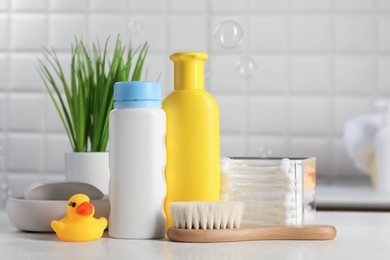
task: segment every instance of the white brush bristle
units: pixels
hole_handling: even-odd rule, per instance
[[[244,205],[242,202],[170,202],[170,208],[174,226],[175,228],[186,229],[223,229],[240,228]]]

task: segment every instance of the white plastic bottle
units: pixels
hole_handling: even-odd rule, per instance
[[[377,173],[376,178],[376,191],[381,192],[390,193],[390,104],[387,102],[381,104],[381,106],[385,107],[384,118],[384,124],[382,128],[378,132],[375,138],[375,152]]]
[[[165,139],[166,129],[166,115],[161,106],[161,88],[158,82],[150,82],[134,81],[132,82],[117,82],[114,87],[114,109],[111,113],[109,122],[110,138],[109,159],[110,171],[109,197],[111,209],[109,220],[109,236],[119,238],[141,239],[162,238],[165,234],[165,217],[163,209],[166,188],[164,174],[166,159]]]

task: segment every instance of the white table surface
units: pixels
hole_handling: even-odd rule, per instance
[[[60,242],[53,233],[28,233],[19,231],[12,226],[4,212],[0,212],[0,259],[130,259],[251,259],[270,259],[274,260],[281,259],[322,259],[326,260],[335,259],[390,259],[390,213],[374,212],[363,213],[357,212],[317,212],[316,222],[320,224],[327,224],[334,225],[337,229],[338,233],[334,241],[264,241],[198,244],[199,243],[180,243],[163,240],[128,240],[108,238],[106,233],[102,239],[96,241],[79,243]]]

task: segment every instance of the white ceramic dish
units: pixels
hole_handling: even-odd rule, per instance
[[[69,198],[75,194],[82,193],[88,196],[91,200],[98,199],[102,199],[104,195],[99,189],[92,185],[87,183],[75,182],[57,182],[55,183],[40,183],[31,185],[24,193],[24,198],[27,200],[64,200]]]
[[[54,182],[52,183],[40,183],[31,185],[24,193],[24,198],[27,200],[62,200],[67,199],[78,193],[82,193],[93,199],[91,200],[103,198],[104,194],[99,189],[92,185],[87,183],[77,182]]]
[[[27,200],[22,197],[18,197],[14,198],[8,198],[6,204],[6,210],[9,218],[12,224],[19,229],[24,231],[41,232],[53,232],[50,225],[52,220],[58,220],[62,218],[66,215],[67,200]],[[108,198],[104,197],[103,199],[97,200],[91,200],[91,201],[95,208],[95,218],[104,217],[108,219],[110,211],[110,206]]]

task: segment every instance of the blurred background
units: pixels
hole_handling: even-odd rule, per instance
[[[2,172],[2,185],[8,185],[14,193],[19,193],[32,182],[64,180],[64,153],[72,150],[57,114],[37,71],[38,58],[42,58],[42,46],[53,47],[62,61],[69,63],[71,46],[75,36],[89,42],[99,38],[102,44],[109,35],[112,44],[119,33],[123,41],[136,45],[146,41],[151,44],[147,59],[148,79],[160,81],[166,96],[173,88],[173,67],[168,55],[178,51],[201,51],[209,54],[205,76],[206,87],[216,98],[220,107],[221,139],[221,156],[316,156],[318,180],[328,184],[345,182],[370,184],[369,175],[362,173],[349,156],[343,140],[344,124],[355,116],[374,111],[374,101],[390,97],[390,1],[385,0],[143,0],[0,0],[0,147],[0,168]],[[220,31],[215,32],[218,26],[236,26],[242,34],[232,46],[225,46]],[[235,21],[230,24],[223,21]]]

